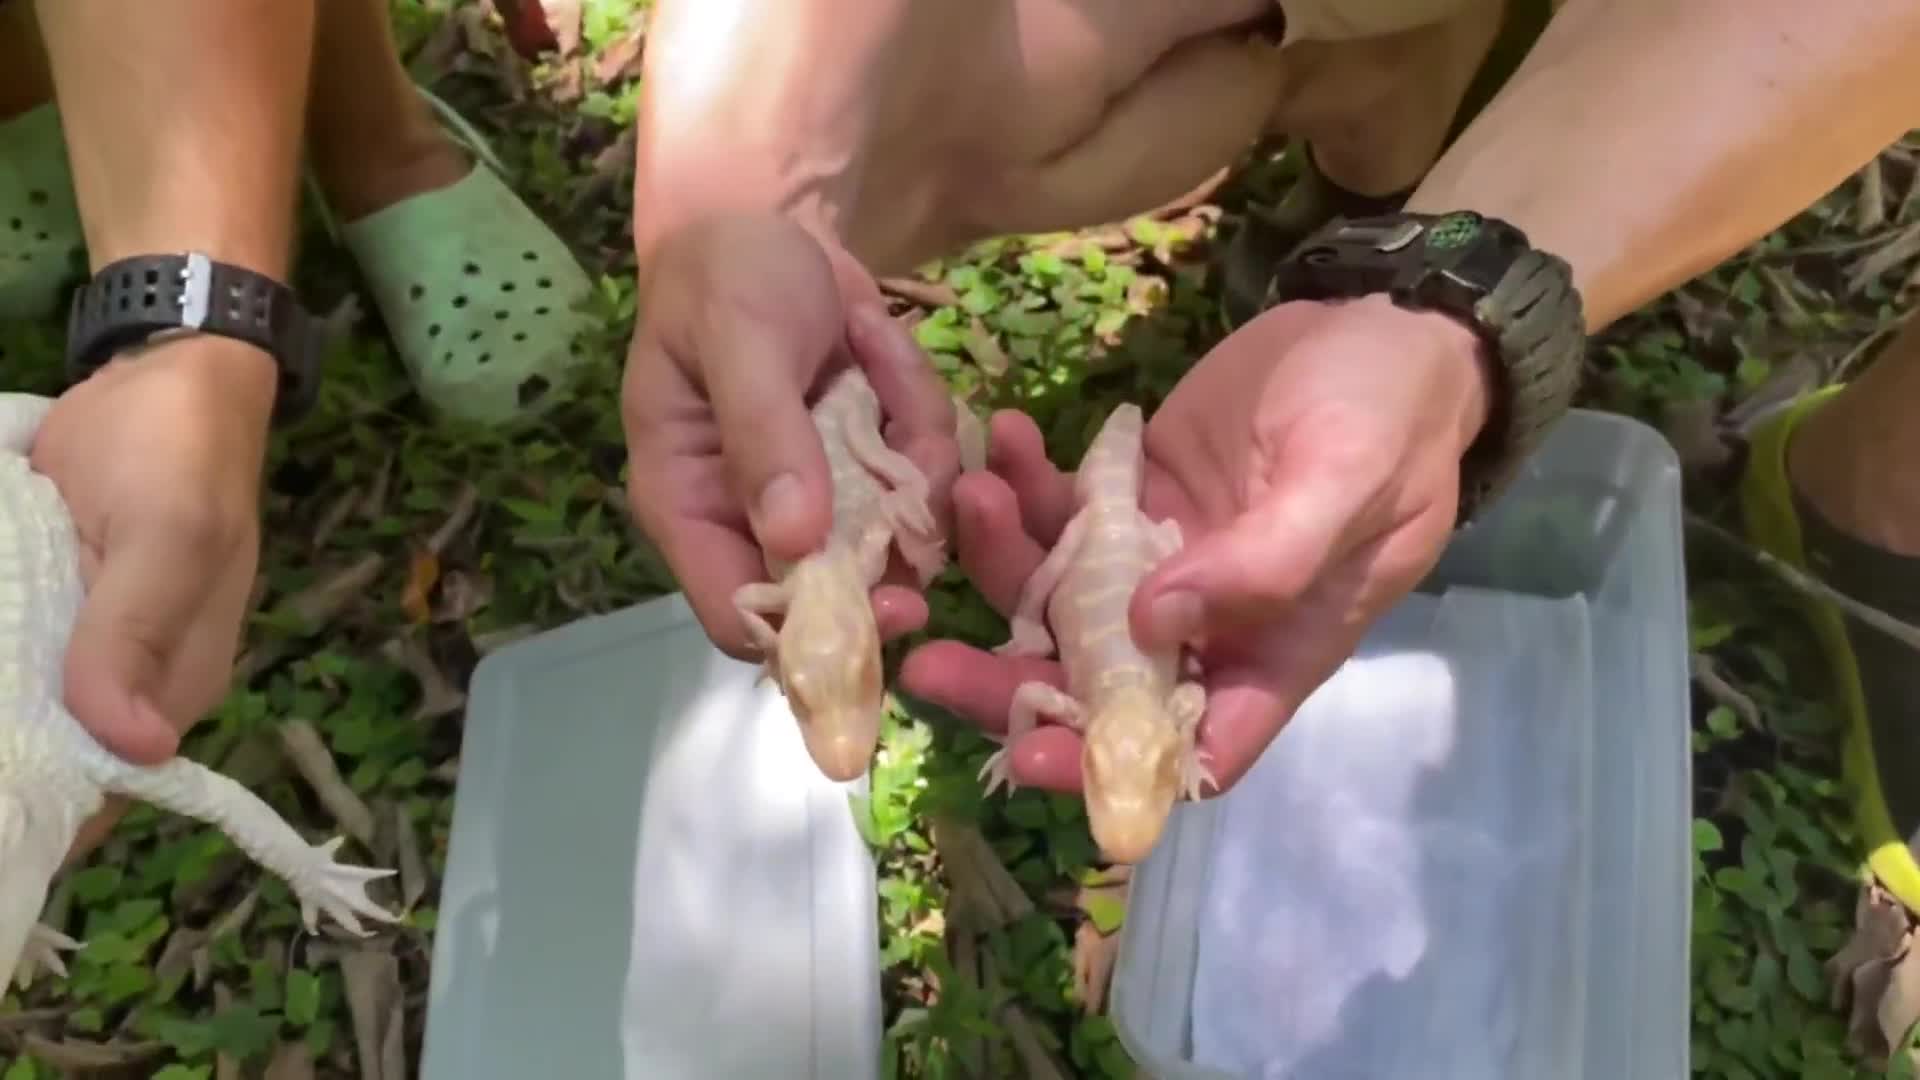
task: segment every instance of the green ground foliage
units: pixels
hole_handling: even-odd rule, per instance
[[[628,522],[621,493],[626,459],[613,398],[632,320],[631,131],[646,6],[637,0],[582,0],[566,57],[531,67],[512,55],[487,4],[394,0],[403,48],[417,77],[486,132],[522,190],[601,277],[595,372],[574,399],[516,437],[427,424],[373,315],[360,310],[352,263],[311,217],[300,281],[342,330],[318,414],[275,440],[270,460],[259,605],[231,697],[187,742],[188,753],[245,781],[315,838],[345,830],[353,858],[402,867],[375,895],[409,909],[404,925],[365,941],[302,933],[287,892],[206,827],[137,808],[85,866],[58,883],[53,920],[89,942],[70,972],[0,1000],[0,1080],[48,1080],[67,1068],[176,1080],[409,1075],[417,1060],[440,871],[445,853],[467,675],[484,652],[529,632],[656,595],[671,585]],[[1693,1052],[1697,1075],[1727,1079],[1859,1076],[1820,967],[1847,934],[1857,879],[1818,660],[1783,588],[1727,536],[1688,531],[1696,700]],[[1133,1071],[1106,1018],[1085,1008],[1125,912],[1125,885],[1101,871],[1076,801],[1029,790],[984,801],[974,776],[991,745],[941,718],[893,713],[858,819],[880,859],[888,1075],[1128,1077]],[[1896,147],[1799,218],[1702,278],[1607,331],[1594,348],[1585,404],[1639,416],[1670,434],[1686,465],[1689,513],[1734,527],[1729,498],[1743,432],[1765,405],[1869,363],[1920,278],[1916,140]],[[1221,331],[1207,258],[1251,192],[1268,199],[1288,183],[1288,160],[1265,153],[1204,203],[1097,229],[984,243],[887,288],[942,372],[979,409],[1017,405],[1035,414],[1060,461],[1073,462],[1106,408],[1124,399],[1153,404]],[[951,570],[935,587],[933,632],[985,644],[1006,627]],[[57,387],[58,325],[0,327],[0,356],[37,391]]]

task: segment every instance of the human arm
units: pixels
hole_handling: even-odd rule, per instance
[[[899,354],[877,286],[839,231],[863,181],[864,151],[879,122],[895,42],[910,0],[664,0],[654,11],[637,126],[634,239],[640,266],[636,323],[623,386],[623,417],[630,461],[629,497],[640,528],[658,548],[711,638],[732,656],[756,654],[732,597],[739,588],[763,578],[765,555],[791,562],[819,548],[831,521],[831,474],[806,401],[828,373],[853,362],[866,370],[888,419],[887,440],[930,476],[951,474],[956,455],[951,408],[936,374],[917,349],[901,364]],[[876,597],[876,616],[888,636],[919,625],[925,605],[902,614]]]
[[[1727,258],[1801,211],[1920,120],[1920,6],[1905,0],[1864,0],[1838,6],[1791,0],[1567,0],[1510,81],[1446,152],[1409,199],[1408,210],[1435,214],[1464,208],[1507,220],[1524,230],[1533,244],[1570,262],[1591,333]]]
[[[225,337],[188,336],[111,364],[61,396],[40,430],[32,452],[35,466],[56,480],[75,514],[89,591],[76,622],[66,664],[66,697],[75,715],[112,750],[141,763],[159,762],[174,752],[177,736],[225,696],[257,557],[258,484],[277,379],[268,354]],[[285,281],[290,261],[313,6],[274,0],[200,0],[130,5],[111,0],[56,0],[38,5],[93,269],[123,257],[193,250]]]
[[[866,147],[878,124],[895,44],[906,23],[912,0],[659,0],[653,12],[642,76],[645,88],[637,112],[634,243],[643,268],[665,234],[709,214],[773,211],[799,222],[818,236],[836,236],[859,189]]]

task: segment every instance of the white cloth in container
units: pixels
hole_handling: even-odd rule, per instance
[[[1582,1018],[1584,858],[1591,660],[1587,606],[1581,598],[1551,599],[1456,588],[1442,597],[1413,594],[1377,625],[1357,654],[1311,697],[1240,785],[1223,798],[1201,915],[1193,1006],[1194,1053],[1198,1061],[1239,1076],[1299,1080],[1419,1077],[1423,1080],[1526,1080],[1567,1074]]]

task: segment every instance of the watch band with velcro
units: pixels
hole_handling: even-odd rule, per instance
[[[326,343],[324,324],[306,311],[291,288],[261,273],[213,260],[199,251],[133,256],[105,266],[73,294],[68,322],[67,373],[73,381],[83,380],[123,350],[183,333],[210,333],[246,342],[269,354],[279,371],[279,385],[274,408],[275,420],[285,422],[306,414],[317,394],[321,355]]]

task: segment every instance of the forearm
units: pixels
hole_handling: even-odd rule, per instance
[[[1589,331],[1595,331],[1734,254],[1815,201],[1920,119],[1920,6],[1909,0],[1862,0],[1828,7],[1792,0],[1568,0],[1509,84],[1448,151],[1412,196],[1408,209],[1429,212],[1467,208],[1512,221],[1537,245],[1570,261],[1583,296]]]
[[[50,58],[91,265],[96,270],[123,257],[190,250],[284,280],[290,268],[314,7],[310,0],[168,0],[164,3],[127,3],[122,0],[41,0],[37,11]],[[256,355],[243,364],[250,389],[271,385],[273,369]],[[222,347],[204,350],[210,361],[245,353]]]
[[[873,131],[895,52],[888,47],[902,31],[912,0],[658,0],[651,20],[637,126],[634,243],[643,267],[663,233],[697,216],[720,211],[776,211],[788,214],[816,233],[834,234],[858,191],[864,150]]]
[[[171,0],[162,4],[130,4],[117,0],[41,0],[38,12],[53,71],[91,262],[95,268],[129,255],[194,248],[262,273],[283,277],[290,265],[304,103],[314,10],[311,0]]]

